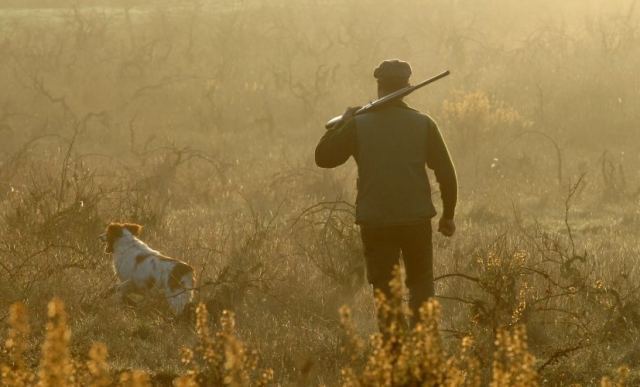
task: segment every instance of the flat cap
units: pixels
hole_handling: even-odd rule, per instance
[[[410,64],[404,61],[396,59],[383,61],[374,71],[374,77],[377,79],[395,78],[399,78],[408,79],[412,73]]]

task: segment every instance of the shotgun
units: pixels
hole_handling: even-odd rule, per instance
[[[447,70],[433,77],[414,85],[412,85],[405,87],[371,102],[361,108],[354,113],[354,115],[362,114],[370,110],[411,94],[412,92],[449,75],[451,71]],[[328,121],[325,126],[326,129],[334,128],[342,122],[342,116],[337,116]]]

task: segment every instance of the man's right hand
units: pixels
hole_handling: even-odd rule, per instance
[[[444,217],[440,218],[439,224],[438,231],[445,236],[449,237],[453,236],[456,230],[456,228],[455,223],[453,219],[448,219]]]

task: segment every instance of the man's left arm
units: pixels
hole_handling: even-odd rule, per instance
[[[451,236],[455,231],[455,226],[454,219],[458,193],[458,185],[456,172],[447,147],[438,128],[435,123],[431,123],[428,128],[427,147],[427,164],[429,168],[433,170],[439,184],[443,206],[443,211],[440,223],[440,230],[444,235]]]

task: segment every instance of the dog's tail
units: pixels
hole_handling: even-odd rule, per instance
[[[180,316],[184,311],[186,306],[192,302],[195,286],[195,282],[193,270],[182,272],[179,278],[174,278],[178,286],[173,287],[171,293],[167,295],[167,298],[170,306],[175,315]]]

